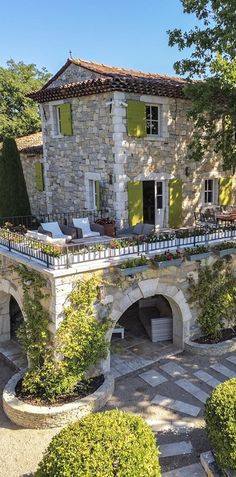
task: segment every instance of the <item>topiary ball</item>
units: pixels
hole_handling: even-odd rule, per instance
[[[141,417],[117,410],[113,410],[87,416],[79,421],[68,426],[53,438],[36,472],[35,477],[108,477],[160,477],[161,473],[158,458],[159,453],[153,432]]]
[[[205,416],[207,432],[213,447],[218,465],[221,469],[226,468],[236,469],[236,378],[232,378],[219,385],[215,388],[206,402],[205,409]]]

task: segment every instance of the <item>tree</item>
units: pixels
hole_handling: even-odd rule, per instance
[[[185,88],[186,95],[193,101],[190,115],[194,122],[195,128],[193,139],[189,146],[189,157],[200,161],[207,151],[214,151],[221,154],[223,161],[223,168],[228,169],[236,166],[236,54],[236,7],[235,0],[181,0],[183,7],[184,13],[195,14],[199,23],[195,28],[187,32],[177,29],[168,32],[170,46],[177,45],[180,51],[186,48],[191,48],[190,57],[176,62],[174,66],[177,74],[186,75],[190,78],[190,84]],[[195,82],[196,77],[200,80]]]
[[[26,186],[19,153],[14,139],[6,138],[3,142],[2,155],[0,155],[0,216],[9,216],[30,215],[30,206]]]
[[[11,58],[7,63],[7,68],[0,67],[0,137],[4,138],[5,136],[12,137],[24,136],[41,130],[41,122],[37,105],[30,99],[25,96],[29,91],[40,89],[48,80],[50,75],[45,68],[38,70],[35,64],[26,64],[21,61],[17,63]]]

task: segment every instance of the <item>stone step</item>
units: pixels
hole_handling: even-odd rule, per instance
[[[194,377],[195,376],[200,380],[202,381],[209,386],[213,388],[214,388],[222,382],[218,380],[211,375],[206,372],[202,370],[198,370],[198,371],[194,373]]]
[[[158,405],[181,413],[196,417],[200,413],[201,409],[202,408],[187,403],[182,401],[178,401],[173,399],[168,398],[168,397],[157,394],[153,399],[150,404]]]
[[[183,376],[186,372],[185,369],[176,363],[172,361],[169,361],[169,362],[165,364],[160,366],[160,369],[167,373],[168,374],[173,377]]]
[[[192,445],[190,441],[179,441],[181,442],[177,442],[166,444],[164,444],[159,446],[160,454],[160,458],[164,458],[169,457],[181,455],[190,454],[192,453],[193,449]]]
[[[139,375],[140,378],[153,387],[154,387],[163,383],[167,381],[167,378],[164,377],[154,369],[152,369]]]
[[[216,363],[210,366],[210,368],[211,368],[218,373],[222,374],[228,378],[231,378],[236,377],[236,372],[233,371],[222,364],[220,363]]]
[[[182,379],[174,382],[176,384],[190,394],[203,403],[205,403],[207,399],[209,396],[210,395],[203,391],[197,386],[193,384],[189,381],[186,379]]]
[[[172,470],[162,474],[162,477],[207,477],[207,475],[200,464],[196,463],[198,464],[194,464],[177,469]]]
[[[236,365],[236,355],[233,355],[226,358],[226,360],[227,360],[231,363],[235,365]]]

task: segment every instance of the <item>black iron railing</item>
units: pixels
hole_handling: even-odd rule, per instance
[[[80,240],[74,243],[58,245],[33,239],[25,235],[12,232],[0,227],[0,246],[11,252],[26,256],[43,264],[48,268],[56,269],[61,268],[67,268],[75,264],[79,264],[102,259],[114,259],[117,257],[125,257],[135,255],[155,253],[162,253],[168,250],[173,250],[177,248],[182,249],[199,245],[212,245],[216,242],[225,241],[232,241],[236,240],[236,227],[220,228],[203,232],[202,229],[194,228],[182,233],[180,231],[170,235],[165,235],[141,237],[134,239],[121,238],[115,239],[106,239],[102,237],[94,242],[86,240]]]
[[[83,210],[78,210],[75,212],[53,213],[47,214],[42,214],[22,216],[8,216],[0,217],[0,227],[2,227],[7,223],[9,223],[16,227],[21,225],[30,230],[35,230],[39,227],[40,223],[51,222],[59,222],[60,224],[67,225],[71,224],[73,218],[81,218],[88,217],[90,221],[94,221],[101,218],[105,218],[109,216],[109,209],[87,210]]]

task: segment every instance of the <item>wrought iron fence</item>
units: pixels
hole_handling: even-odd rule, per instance
[[[201,229],[195,228],[184,232],[184,237],[178,236],[178,231],[175,235],[167,236],[167,235],[140,237],[136,239],[119,238],[104,239],[102,236],[100,240],[92,241],[80,240],[75,243],[60,245],[39,241],[18,233],[12,232],[0,227],[0,246],[6,248],[8,251],[26,256],[43,264],[48,268],[56,269],[61,268],[68,268],[74,264],[86,263],[86,262],[104,259],[110,259],[111,261],[117,257],[125,257],[135,255],[155,253],[159,253],[178,248],[182,249],[199,245],[210,245],[218,241],[231,241],[236,239],[236,227],[222,229],[221,228],[203,233]]]
[[[88,217],[92,221],[94,221],[101,218],[105,218],[109,216],[109,209],[89,210],[78,210],[74,212],[55,213],[20,216],[10,216],[0,217],[0,227],[3,227],[6,223],[10,223],[15,227],[19,226],[23,226],[27,229],[31,230],[35,230],[39,227],[40,223],[53,222],[58,222],[64,225],[68,225],[72,223],[72,218],[81,218]]]

